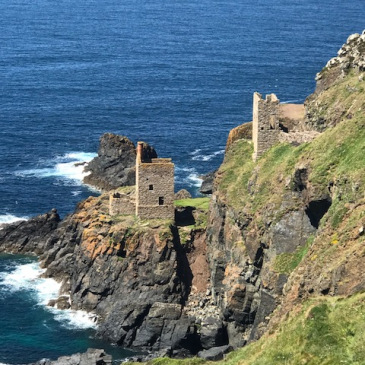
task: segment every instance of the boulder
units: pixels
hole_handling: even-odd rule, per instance
[[[216,172],[217,171],[212,171],[214,172],[210,172],[205,175],[201,176],[203,180],[199,191],[203,194],[212,194],[213,192],[213,184]]]
[[[178,191],[175,195],[175,200],[189,199],[193,197],[191,195],[186,189],[182,189]]]
[[[57,299],[52,299],[48,302],[48,306],[55,307],[55,308],[65,310],[63,309],[68,309],[71,307],[70,303],[69,296],[61,296]]]
[[[128,186],[135,185],[135,174],[136,152],[136,148],[133,142],[126,137],[110,133],[106,133],[101,137],[98,152],[98,156],[88,163],[84,170],[89,173],[84,179],[84,183],[94,186],[102,190],[107,191],[123,186]],[[153,147],[144,142],[143,147],[143,160],[150,160],[153,158],[157,158],[157,154]]]
[[[202,358],[206,360],[213,361],[222,360],[225,354],[231,351],[232,347],[229,345],[224,345],[226,346],[214,347],[207,350],[203,350],[198,353],[198,357]]]
[[[222,322],[219,318],[208,316],[202,320],[201,325],[200,334],[200,338],[201,344],[204,349],[207,349],[227,344],[227,335],[226,330]]]

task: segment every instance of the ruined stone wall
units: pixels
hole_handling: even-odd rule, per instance
[[[152,219],[170,219],[174,220],[174,165],[170,159],[152,159],[152,163],[137,163],[137,192],[136,215],[141,218]]]
[[[255,92],[253,100],[253,128],[252,133],[254,148],[254,152],[253,157],[255,161],[258,158],[276,143],[278,142],[279,132],[279,123],[278,119],[279,115],[279,101],[274,93],[266,96],[266,99],[263,99],[261,94]]]
[[[134,215],[135,213],[136,208],[135,197],[132,197],[129,195],[114,191],[109,194],[109,214],[113,216],[113,215],[117,215],[121,214],[126,215]]]

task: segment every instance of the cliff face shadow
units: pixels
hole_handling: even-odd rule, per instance
[[[183,301],[182,305],[185,305],[191,290],[193,276],[186,253],[183,246],[181,244],[179,233],[177,227],[173,226],[171,229],[173,236],[173,240],[174,248],[176,252],[177,256],[177,275],[180,279],[184,286],[183,290],[182,301]]]
[[[195,219],[193,213],[193,211],[197,208],[188,206],[186,207],[181,207],[175,208],[175,219],[176,225],[181,227],[184,226],[194,225],[195,223]]]
[[[305,211],[310,221],[312,226],[318,229],[320,222],[323,217],[327,212],[331,206],[332,202],[330,198],[329,197],[324,199],[311,201],[308,205]]]

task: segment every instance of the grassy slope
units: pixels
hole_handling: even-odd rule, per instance
[[[175,200],[174,203],[176,207],[194,207],[194,208],[206,211],[209,209],[210,198],[206,197],[201,197],[203,198],[193,198],[187,199]]]
[[[175,360],[169,359],[157,359],[149,362],[150,365],[183,365],[208,364],[231,365],[237,364],[244,365],[296,365],[300,364],[311,365],[335,365],[339,364],[358,365],[365,364],[365,344],[363,340],[365,333],[365,294],[361,293],[350,298],[329,297],[315,298],[307,301],[297,313],[293,313],[280,327],[274,334],[267,334],[258,341],[228,355],[223,361],[215,362],[206,362],[200,359]]]
[[[227,364],[258,365],[285,364],[289,365],[300,364],[314,365],[319,364],[365,364],[365,344],[363,340],[365,333],[365,294],[359,294],[349,298],[327,297],[318,298],[307,301],[300,311],[286,320],[274,334],[268,334],[255,343],[248,346],[229,355],[223,363]]]
[[[222,199],[238,212],[244,210],[257,217],[270,214],[273,221],[277,221],[282,215],[303,205],[302,199],[293,197],[287,199],[288,194],[293,188],[293,178],[296,169],[305,166],[309,172],[308,183],[313,198],[319,198],[328,195],[330,185],[334,186],[332,190],[332,206],[322,221],[322,227],[326,228],[325,236],[330,237],[325,241],[345,244],[350,240],[354,230],[360,227],[364,216],[363,209],[355,209],[355,206],[364,203],[365,189],[365,81],[360,82],[357,75],[350,74],[347,78],[320,95],[318,99],[319,108],[325,115],[330,114],[333,109],[342,110],[343,120],[335,127],[327,130],[312,142],[296,147],[286,144],[278,144],[271,149],[256,163],[252,163],[252,143],[244,140],[237,141],[226,154],[224,162],[218,172],[218,190]],[[313,238],[308,245],[299,251],[279,258],[277,264],[278,272],[290,273],[307,253]],[[323,250],[328,252],[328,243]],[[286,197],[285,205],[282,198]],[[346,224],[342,223],[346,217]]]
[[[296,147],[286,144],[277,145],[265,154],[255,165],[252,161],[252,144],[243,140],[235,142],[227,153],[224,161],[218,173],[218,188],[221,198],[238,212],[244,209],[256,215],[269,211],[280,212],[282,198],[292,187],[295,167],[306,166],[309,172],[308,183],[315,195],[328,194],[329,185],[334,184],[332,195],[332,206],[321,222],[319,233],[316,237],[311,237],[306,246],[292,256],[283,258],[279,265],[278,271],[290,273],[300,264],[306,267],[312,275],[324,275],[343,261],[344,257],[352,256],[356,265],[363,267],[362,257],[365,256],[364,235],[357,234],[359,227],[365,226],[365,82],[360,82],[357,75],[349,74],[346,78],[318,96],[319,108],[325,117],[340,110],[342,121],[336,127],[329,129],[312,142]],[[310,298],[300,305],[292,306],[290,314],[286,315],[273,333],[267,333],[260,340],[232,353],[224,360],[218,363],[247,365],[298,364],[365,364],[365,347],[363,339],[365,334],[365,294],[360,294],[349,288],[343,297],[320,296]],[[149,363],[161,365],[170,364],[176,365],[206,363],[199,359],[176,360],[166,359],[157,359]],[[294,200],[291,206],[285,206],[286,210],[294,209],[300,203]]]

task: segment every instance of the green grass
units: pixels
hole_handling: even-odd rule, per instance
[[[224,161],[219,170],[217,179],[219,191],[220,191],[229,199],[229,203],[234,207],[239,207],[243,204],[247,203],[248,188],[248,184],[251,177],[254,166],[254,164],[252,160],[253,146],[249,141],[243,140],[238,140],[232,145],[226,153]]]
[[[310,236],[305,245],[296,249],[293,253],[284,253],[276,256],[274,263],[274,270],[279,273],[289,274],[297,267],[308,252],[309,248],[314,240],[314,236]]]
[[[234,143],[227,152],[225,159],[218,172],[218,191],[223,193],[227,203],[238,210],[244,207],[249,208],[252,213],[279,210],[285,194],[290,189],[296,167],[305,165],[309,172],[308,181],[314,194],[319,197],[328,194],[328,188],[331,183],[336,185],[337,189],[332,199],[340,199],[342,203],[338,207],[341,211],[331,210],[337,217],[332,219],[335,227],[344,213],[343,202],[353,202],[363,196],[365,183],[365,166],[364,162],[365,150],[365,138],[364,91],[359,85],[358,76],[351,74],[340,83],[323,92],[320,97],[322,112],[327,116],[332,116],[338,109],[344,112],[339,116],[342,121],[332,128],[328,129],[311,142],[297,147],[287,144],[277,144],[264,154],[255,164],[252,160],[252,144],[247,141],[240,140]],[[287,207],[287,211],[296,209],[298,202],[292,201],[292,207]]]
[[[243,365],[266,365],[285,364],[289,365],[302,364],[310,365],[325,364],[347,364],[356,365],[365,364],[365,346],[363,339],[365,332],[365,294],[363,293],[346,299],[338,298],[326,298],[316,299],[306,303],[299,314],[283,323],[277,334],[265,337],[249,346],[232,354],[224,363],[232,364],[239,363]]]
[[[135,187],[134,185],[132,186],[127,186],[119,187],[117,190],[118,192],[126,194],[134,193],[135,191]]]
[[[334,297],[326,297],[316,298],[306,302],[299,312],[285,320],[275,333],[267,334],[259,340],[229,354],[224,360],[216,362],[206,362],[197,358],[181,360],[162,358],[149,361],[147,365],[186,365],[205,364],[228,365],[335,365],[343,364],[352,365],[365,365],[365,344],[364,340],[365,332],[365,292],[348,298]]]
[[[189,206],[198,209],[206,211],[209,209],[210,198],[204,197],[202,198],[193,198],[187,199],[175,200],[174,204],[175,204],[176,207],[187,207]]]

